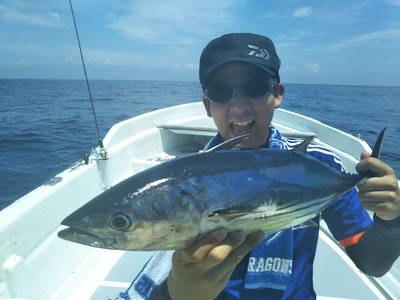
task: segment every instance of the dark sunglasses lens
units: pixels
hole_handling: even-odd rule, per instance
[[[256,97],[264,95],[271,91],[272,88],[270,82],[266,79],[254,79],[247,81],[241,85],[242,90],[244,94],[248,97]]]
[[[207,97],[211,100],[215,102],[219,102],[224,103],[228,102],[232,97],[233,93],[233,88],[226,85],[216,84],[217,85],[210,86],[207,90]]]

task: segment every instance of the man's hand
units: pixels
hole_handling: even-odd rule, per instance
[[[361,161],[357,164],[356,168],[358,172],[362,172],[369,171],[373,172],[377,176],[369,178],[363,183],[358,185],[359,194],[363,207],[376,213],[379,218],[385,220],[392,220],[400,216],[400,193],[396,175],[394,171],[390,166],[375,158],[371,158],[369,153],[364,152],[361,156]]]
[[[226,229],[220,228],[195,241],[188,249],[175,251],[172,260],[172,268],[167,280],[167,284],[170,297],[174,300],[194,299],[204,300],[213,299],[222,291],[235,268],[242,259],[253,247],[263,240],[265,234],[261,231],[255,232],[246,236],[244,232],[240,231],[228,233]]]

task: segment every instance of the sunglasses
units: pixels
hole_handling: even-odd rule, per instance
[[[259,97],[272,92],[273,85],[269,79],[257,77],[246,81],[237,86],[227,84],[223,83],[216,83],[209,86],[205,91],[205,95],[211,102],[225,103],[229,102],[234,96],[239,95],[251,98]]]

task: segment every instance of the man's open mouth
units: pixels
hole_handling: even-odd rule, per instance
[[[250,133],[254,127],[256,123],[256,121],[254,120],[247,120],[245,121],[235,121],[230,123],[229,126],[230,129],[234,136],[237,136],[245,134]]]

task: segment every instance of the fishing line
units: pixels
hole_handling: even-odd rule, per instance
[[[92,95],[88,78],[86,69],[83,55],[79,36],[75,18],[75,16],[71,0],[69,0],[70,8],[73,20],[76,35],[78,43],[80,54],[82,64],[86,81],[86,83],[89,95],[92,111],[94,117],[96,128],[98,140],[100,148],[104,148],[102,139],[100,137],[99,128],[95,111],[94,106]]]

